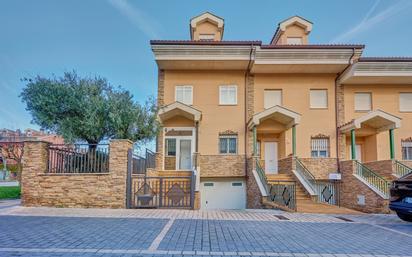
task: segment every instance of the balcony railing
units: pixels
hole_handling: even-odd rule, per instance
[[[385,198],[389,198],[389,194],[390,182],[385,179],[374,172],[361,163],[355,160],[356,174],[364,180],[371,186],[381,193]]]
[[[412,168],[409,167],[398,161],[395,161],[395,173],[398,177],[402,177],[408,175],[412,173]]]

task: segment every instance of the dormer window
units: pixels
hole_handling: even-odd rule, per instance
[[[200,34],[199,36],[199,40],[209,41],[213,41],[215,38],[215,34]]]
[[[302,37],[287,37],[287,44],[292,45],[300,45],[304,42],[303,41]]]

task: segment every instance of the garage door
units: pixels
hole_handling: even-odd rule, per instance
[[[201,209],[244,209],[246,206],[246,187],[244,181],[240,180],[241,181],[201,181]]]

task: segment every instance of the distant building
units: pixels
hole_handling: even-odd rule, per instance
[[[23,133],[20,129],[14,130],[12,130],[4,128],[5,129],[0,129],[0,142],[22,142],[26,140],[35,139],[49,142],[52,144],[64,144],[64,139],[60,135],[48,133],[41,130],[40,131],[32,129],[25,129]]]

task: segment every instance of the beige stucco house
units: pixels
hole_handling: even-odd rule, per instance
[[[398,58],[362,57],[364,45],[349,45],[311,44],[309,38],[314,25],[303,17],[295,16],[280,22],[270,42],[252,41],[224,41],[224,19],[207,12],[190,20],[190,40],[152,40],[151,45],[158,67],[158,89],[159,119],[161,127],[157,140],[156,174],[180,175],[195,169],[197,176],[196,193],[197,207],[205,209],[231,208],[235,209],[264,207],[277,202],[269,201],[276,198],[272,185],[294,183],[294,195],[298,211],[301,206],[320,208],[325,204],[319,204],[321,195],[325,198],[325,190],[316,188],[323,183],[331,183],[330,178],[339,180],[340,188],[331,189],[326,198],[333,194],[342,206],[363,211],[385,212],[388,197],[386,184],[394,178],[410,171],[408,166],[412,156],[412,58]]]

